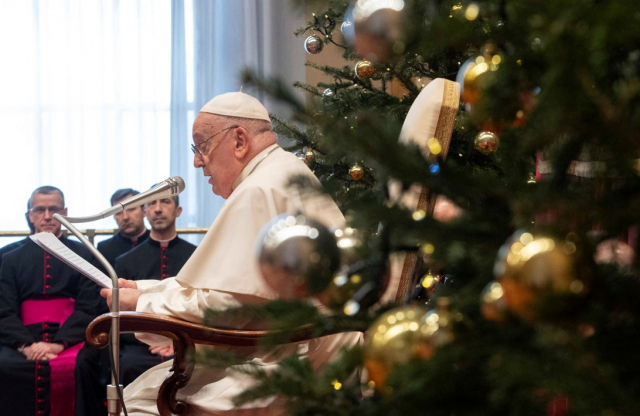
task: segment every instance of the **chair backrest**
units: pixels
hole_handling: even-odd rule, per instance
[[[459,108],[460,86],[455,82],[439,78],[431,81],[420,93],[412,105],[405,119],[399,140],[404,143],[414,143],[420,147],[428,163],[435,163],[438,158],[444,159],[447,155],[457,113]],[[390,282],[382,298],[382,302],[394,301],[401,304],[406,302],[416,283],[416,272],[418,264],[418,255],[414,252],[393,254],[390,259]],[[433,214],[437,196],[421,185],[415,185],[403,192],[399,183],[392,181],[389,185],[390,197],[409,209],[414,210],[423,210],[429,215]],[[437,138],[442,150],[438,157],[429,152],[428,141],[432,138]]]

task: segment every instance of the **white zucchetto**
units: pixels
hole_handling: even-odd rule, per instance
[[[240,92],[231,92],[216,96],[203,106],[200,112],[215,114],[219,115],[252,119],[271,121],[267,110],[257,99],[247,94]]]

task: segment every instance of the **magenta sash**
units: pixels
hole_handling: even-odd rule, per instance
[[[50,416],[66,416],[75,414],[75,378],[74,374],[76,358],[85,342],[81,342],[63,351],[54,359],[48,361],[50,368]],[[74,310],[75,300],[71,298],[55,298],[57,299],[33,300],[24,301],[21,305],[21,317],[24,325],[54,323],[62,325]]]

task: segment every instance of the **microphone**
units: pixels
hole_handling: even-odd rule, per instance
[[[152,188],[146,191],[125,200],[93,216],[71,218],[73,217],[66,217],[67,221],[74,223],[90,222],[111,216],[125,210],[139,206],[151,201],[172,197],[177,195],[185,189],[185,184],[183,179],[179,176],[175,176],[162,181]]]

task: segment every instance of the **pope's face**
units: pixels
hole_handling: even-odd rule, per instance
[[[209,178],[208,182],[215,194],[227,199],[233,191],[233,183],[237,176],[232,166],[234,154],[234,139],[235,128],[231,128],[225,123],[223,118],[207,113],[200,113],[194,122],[193,131],[193,142],[196,148],[194,156],[194,167],[202,169],[204,176]]]
[[[36,233],[43,232],[48,232],[59,236],[61,231],[61,224],[53,218],[53,214],[58,213],[64,216],[67,216],[67,211],[64,205],[60,194],[56,192],[57,193],[45,194],[41,194],[37,193],[32,196],[31,201],[31,208],[28,214],[29,221],[34,225],[35,231]]]

